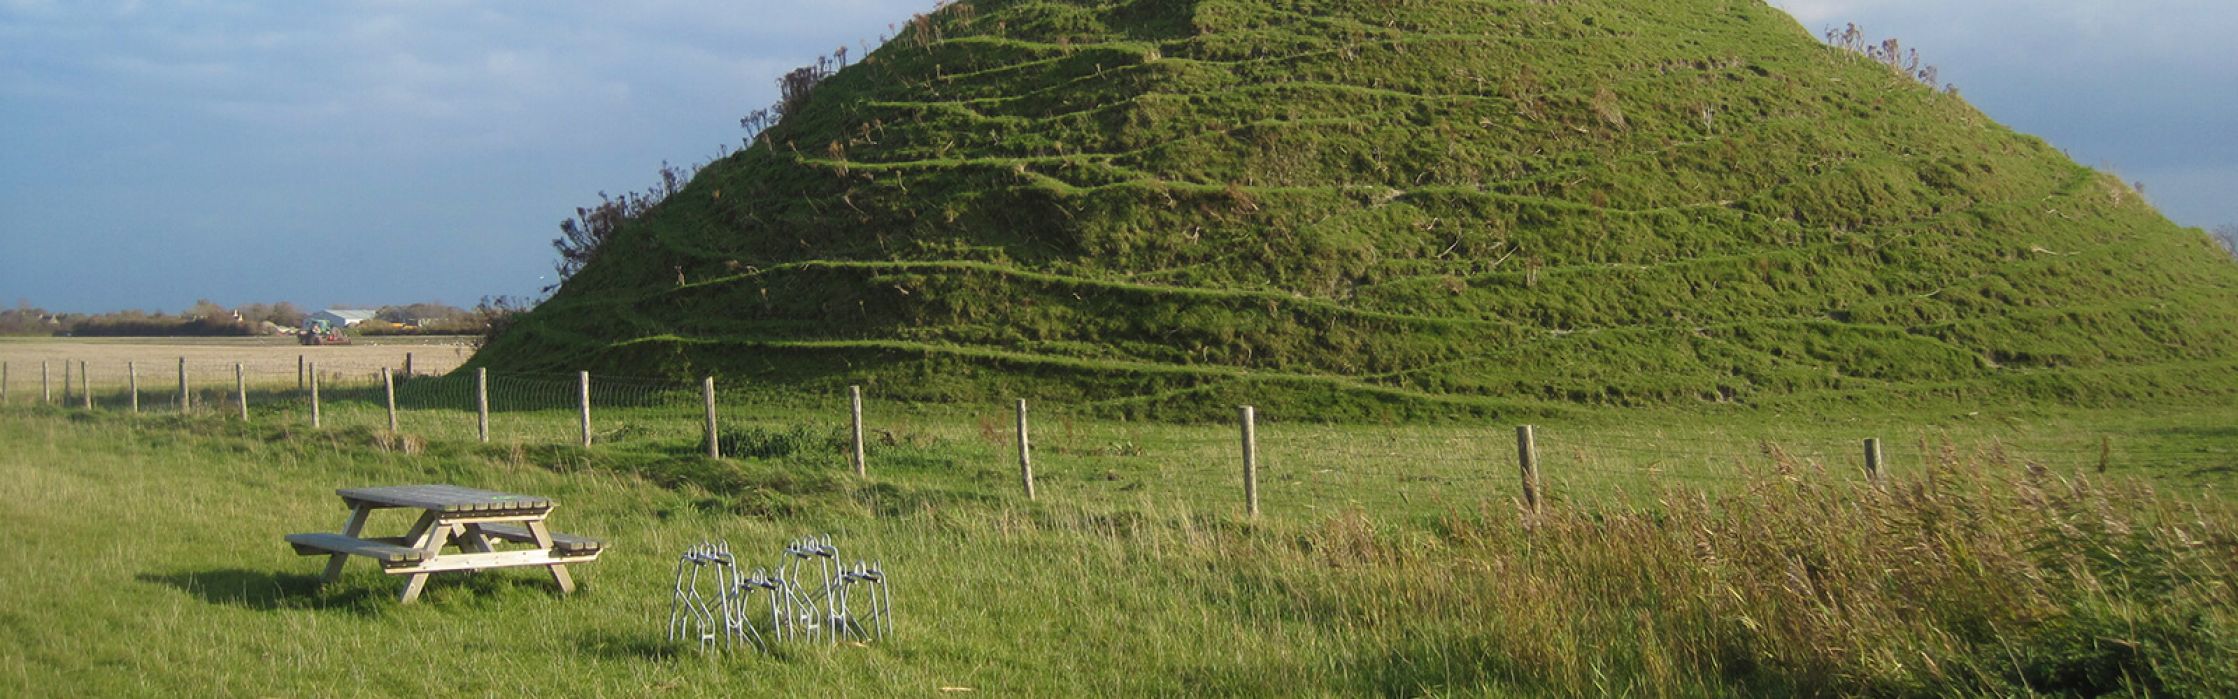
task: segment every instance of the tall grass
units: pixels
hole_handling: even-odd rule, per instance
[[[1292,580],[1325,570],[1330,584],[1291,591],[1284,603],[1359,634],[1361,644],[1387,648],[1402,667],[1382,669],[1380,692],[1466,687],[1489,680],[1566,694],[1661,693],[1684,688],[1774,694],[1913,695],[2051,693],[2229,696],[2238,691],[2237,544],[2229,511],[2165,497],[2144,486],[2100,483],[1991,459],[1952,459],[1923,476],[1899,479],[1885,493],[1866,486],[1826,486],[1771,473],[1727,494],[1676,487],[1652,507],[1564,511],[1533,519],[1500,509],[1452,514],[1427,533],[1387,527],[1361,512],[1322,522],[1290,541],[1244,559],[1245,574]]]

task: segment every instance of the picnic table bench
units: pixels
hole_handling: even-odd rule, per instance
[[[408,576],[399,602],[412,603],[423,589],[429,575],[439,572],[534,566],[547,567],[563,594],[573,593],[574,585],[565,565],[596,561],[605,544],[592,538],[549,531],[545,521],[558,504],[544,498],[444,485],[414,485],[370,488],[349,488],[336,491],[352,513],[340,533],[296,533],[284,537],[299,555],[330,557],[322,579],[326,584],[338,580],[345,562],[352,556],[371,558],[388,574]],[[422,514],[408,533],[397,537],[363,537],[365,526],[374,510],[391,509],[421,509]],[[499,550],[500,544],[529,544],[527,549]],[[445,547],[456,547],[457,553],[444,553]]]

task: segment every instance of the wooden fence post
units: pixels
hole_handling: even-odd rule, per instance
[[[403,374],[404,378],[409,379],[415,376],[414,366],[413,353],[407,352],[405,356]]]
[[[381,373],[384,386],[385,400],[389,434],[395,435],[399,430],[395,391],[394,371],[384,366]]]
[[[1883,455],[1881,441],[1876,438],[1865,439],[1864,447],[1865,457],[1865,466],[1870,483],[1877,488],[1885,485],[1885,475],[1883,471]]]
[[[1029,500],[1037,499],[1036,489],[1031,457],[1031,447],[1029,431],[1028,401],[1020,398],[1017,402],[1017,437],[1022,481],[1025,494]]]
[[[708,376],[703,379],[703,394],[707,456],[711,459],[721,459],[720,439],[716,408],[715,377]]]
[[[8,365],[5,361],[0,361],[0,404],[5,404],[8,399]]]
[[[853,463],[856,473],[860,477],[867,476],[867,465],[863,416],[863,402],[861,385],[850,386],[852,425]]]
[[[2111,439],[2110,435],[2102,435],[2100,459],[2098,465],[2098,473],[2105,474],[2109,469],[2111,457]]]
[[[1256,519],[1260,514],[1260,509],[1258,489],[1258,470],[1256,440],[1256,414],[1254,406],[1240,406],[1241,440],[1243,463],[1244,490],[1248,515]]]
[[[181,357],[178,364],[179,388],[179,404],[181,414],[191,410],[191,396],[188,379],[186,358]]]
[[[94,408],[89,370],[86,362],[82,360],[79,363],[79,377],[80,388],[83,393],[82,400],[82,407],[89,411]]]
[[[306,389],[306,359],[305,355],[299,354],[298,359],[298,390],[302,391]]]
[[[579,372],[581,445],[586,448],[591,447],[593,441],[591,415],[591,376],[587,370]]]
[[[1543,510],[1540,474],[1536,455],[1535,426],[1525,425],[1517,428],[1518,454],[1524,504],[1530,514],[1535,515],[1540,514]]]
[[[239,404],[239,412],[241,420],[246,422],[250,419],[248,398],[245,381],[245,370],[243,364],[237,362],[235,366],[237,396]]]
[[[321,428],[322,420],[320,400],[320,376],[315,363],[310,363],[308,367],[310,408],[311,422],[314,429]]]
[[[73,377],[71,364],[71,360],[63,360],[63,367],[64,380],[62,388],[62,404],[66,407],[70,404],[74,396],[73,389]]]
[[[41,385],[42,403],[49,404],[53,402],[51,387],[51,382],[49,366],[47,361],[42,360],[40,365],[41,371]]]
[[[128,361],[128,388],[130,409],[132,413],[136,414],[140,413],[140,401],[136,362]]]
[[[477,368],[477,397],[476,401],[478,437],[480,442],[487,444],[490,440],[490,429],[488,372],[487,368]]]

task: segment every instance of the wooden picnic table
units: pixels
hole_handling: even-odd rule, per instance
[[[300,555],[328,555],[329,560],[322,579],[326,584],[338,580],[345,562],[353,555],[375,559],[387,574],[408,576],[399,602],[413,603],[431,574],[439,572],[534,566],[547,567],[563,594],[573,593],[574,585],[565,565],[597,560],[604,543],[591,538],[550,532],[545,521],[558,504],[545,498],[445,485],[413,485],[369,488],[347,488],[336,491],[352,513],[340,533],[288,534],[286,539]],[[373,511],[382,509],[417,509],[423,512],[409,532],[399,537],[365,537],[362,532]],[[499,550],[505,544],[528,544],[532,548]],[[456,547],[457,553],[444,553],[445,547]]]

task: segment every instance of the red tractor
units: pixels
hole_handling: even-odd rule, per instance
[[[326,321],[317,319],[311,319],[306,321],[304,326],[298,336],[301,345],[350,345],[350,339],[342,333],[341,329],[332,325]]]

